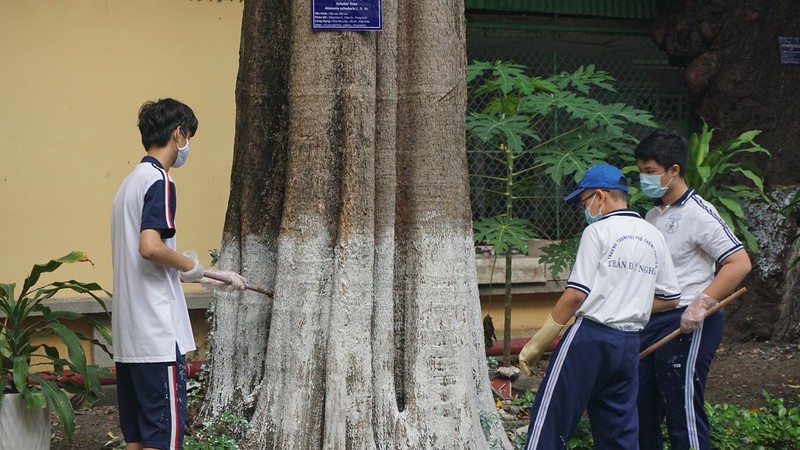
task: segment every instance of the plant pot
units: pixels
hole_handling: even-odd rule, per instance
[[[50,450],[51,428],[50,407],[33,410],[28,410],[20,394],[3,394],[0,403],[0,450]]]

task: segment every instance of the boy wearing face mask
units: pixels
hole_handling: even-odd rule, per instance
[[[627,182],[621,170],[604,164],[591,167],[584,175],[576,190],[564,199],[569,203],[581,203],[588,225],[582,234],[578,252],[564,292],[540,329],[523,348],[519,356],[520,370],[530,376],[530,366],[540,359],[545,349],[574,315],[577,319],[566,331],[552,357],[530,413],[527,449],[564,449],[584,411],[588,412],[595,444],[599,448],[636,449],[638,436],[636,405],[639,332],[647,322],[652,310],[674,308],[680,295],[671,259],[661,233],[627,206]]]
[[[186,398],[185,354],[196,349],[181,281],[198,281],[209,286],[219,286],[219,282],[203,276],[209,272],[229,278],[232,288],[244,289],[246,280],[234,272],[203,269],[193,251],[176,253],[176,189],[169,170],[182,166],[187,160],[190,140],[197,131],[198,121],[190,107],[171,98],[145,102],[139,110],[138,125],[146,154],[120,186],[113,203],[111,227],[113,273],[112,329],[120,423],[127,449],[158,449],[181,448],[185,426]]]
[[[646,357],[640,362],[638,407],[640,427],[639,445],[642,450],[662,450],[661,425],[665,416],[672,450],[710,450],[710,435],[708,421],[704,408],[704,393],[709,367],[723,335],[724,318],[721,310],[704,319],[706,311],[735,289],[751,269],[750,259],[739,241],[718,214],[715,208],[694,192],[684,179],[688,157],[688,147],[685,139],[673,131],[657,130],[639,143],[634,152],[640,172],[641,189],[644,194],[655,199],[655,206],[646,215],[646,220],[661,230],[669,247],[680,284],[682,295],[677,309],[653,314],[650,321],[641,334],[641,350],[646,348],[679,327],[684,333]],[[717,265],[720,271],[714,276]]]

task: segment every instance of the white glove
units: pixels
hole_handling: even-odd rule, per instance
[[[205,272],[205,276],[200,279],[201,284],[206,288],[226,291],[241,290],[246,289],[247,280],[238,273],[231,271],[225,271],[213,269],[207,269]],[[215,278],[223,278],[227,281],[222,281]],[[213,274],[214,278],[208,276]]]
[[[525,376],[531,376],[530,366],[532,366],[541,359],[542,355],[556,337],[561,331],[565,325],[558,324],[553,320],[552,315],[548,315],[548,317],[542,325],[539,330],[526,344],[520,352],[519,357],[519,364],[520,372]]]
[[[180,276],[181,281],[186,282],[190,282],[199,280],[202,278],[205,271],[199,261],[196,251],[192,250],[187,250],[182,254],[194,260],[195,264],[191,270],[185,272],[181,271]]]
[[[717,304],[719,302],[704,293],[701,293],[689,304],[681,316],[680,326],[683,333],[689,333],[699,328],[704,320],[706,312]]]

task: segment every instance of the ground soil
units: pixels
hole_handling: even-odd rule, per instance
[[[783,398],[786,406],[795,406],[800,404],[800,344],[776,344],[764,342],[751,342],[734,344],[725,342],[718,350],[717,355],[712,363],[706,393],[706,400],[713,404],[728,403],[743,407],[758,407],[764,404],[762,390],[768,392],[772,397]]]
[[[711,367],[706,394],[707,400],[712,403],[727,403],[743,407],[758,407],[764,404],[762,389],[774,397],[782,398],[787,406],[800,405],[800,344],[777,344],[769,342],[751,342],[741,343],[723,342]],[[117,409],[112,406],[96,406],[92,407],[80,406],[76,412],[76,427],[72,443],[66,442],[63,432],[63,428],[55,416],[53,422],[52,450],[87,450],[117,448],[122,441],[121,433],[118,426]],[[540,374],[544,372],[544,360],[535,368],[534,372]]]

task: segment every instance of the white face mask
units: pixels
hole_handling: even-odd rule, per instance
[[[188,158],[190,147],[190,143],[188,138],[184,147],[178,147],[178,154],[175,163],[171,166],[174,168],[178,168],[185,164],[185,163]]]

